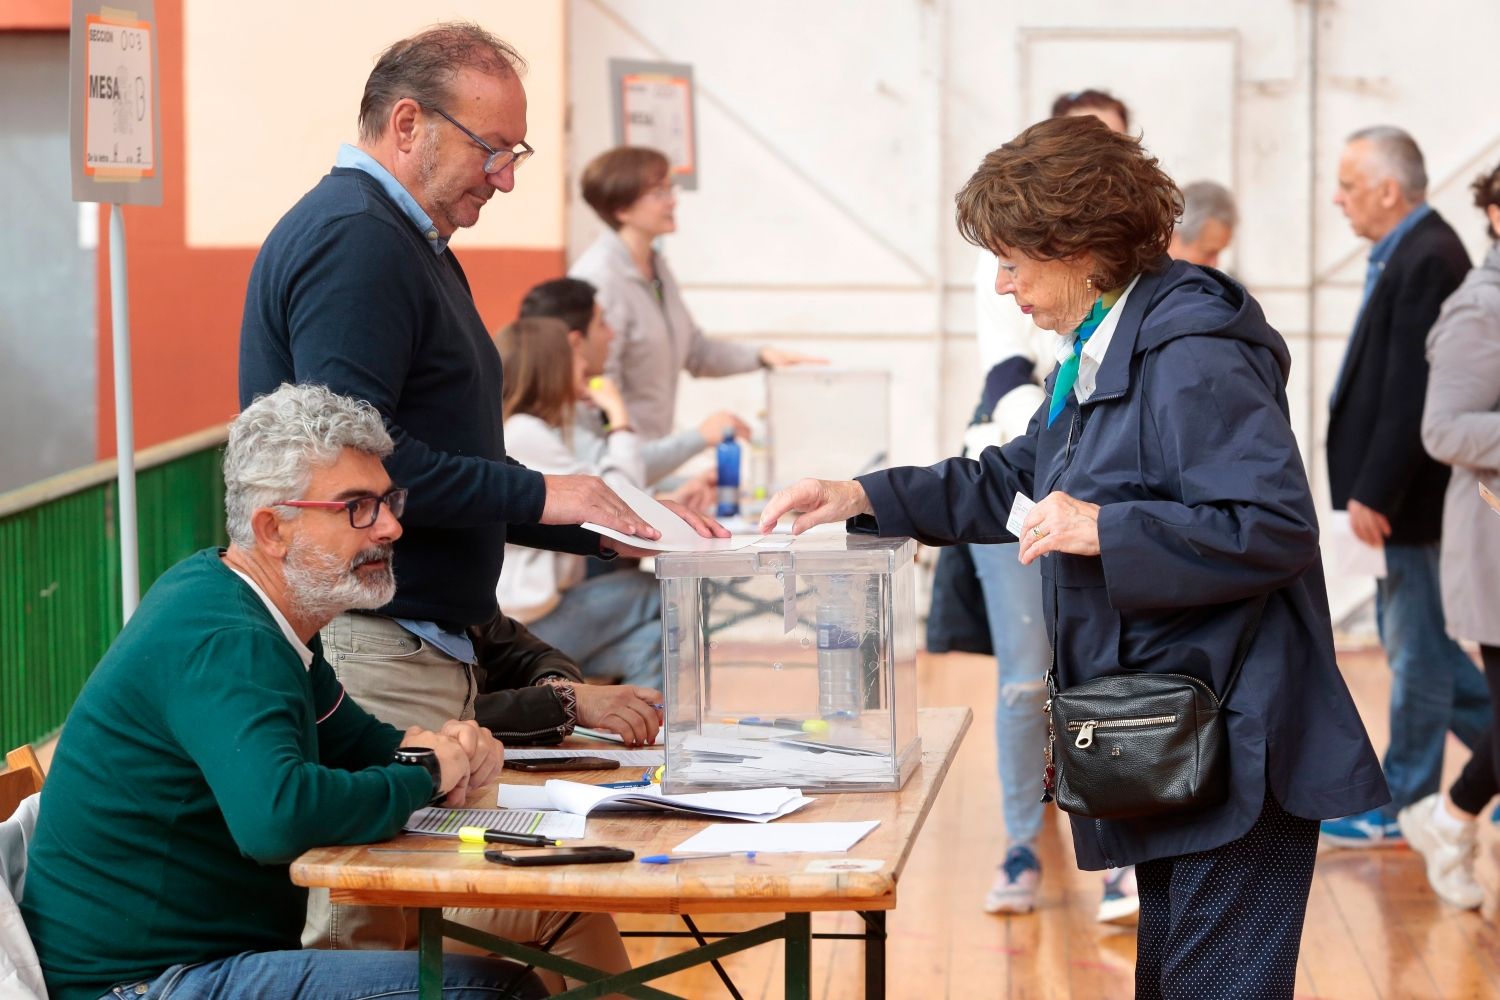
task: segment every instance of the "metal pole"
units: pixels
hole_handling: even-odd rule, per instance
[[[128,622],[139,602],[139,570],[134,456],[133,403],[129,325],[127,268],[122,205],[110,205],[109,249],[117,464],[117,491],[121,578],[122,623]]]

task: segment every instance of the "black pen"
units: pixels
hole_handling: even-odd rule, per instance
[[[459,829],[459,839],[466,843],[502,843],[536,847],[545,847],[562,846],[560,841],[534,834],[516,833],[484,828],[477,826],[464,826]]]

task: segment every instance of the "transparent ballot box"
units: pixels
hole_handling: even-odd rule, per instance
[[[772,536],[740,549],[662,554],[655,560],[663,598],[663,635],[666,706],[664,791],[671,793],[737,788],[786,786],[819,791],[898,790],[915,767],[921,750],[916,725],[916,620],[913,540],[818,531],[798,537]]]

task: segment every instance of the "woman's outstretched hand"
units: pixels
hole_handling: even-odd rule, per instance
[[[761,516],[759,527],[762,534],[770,532],[783,514],[794,512],[799,514],[793,525],[793,534],[799,534],[819,524],[840,521],[861,514],[872,514],[873,510],[863,487],[857,481],[829,481],[806,478],[775,494],[767,504]]]
[[[1061,491],[1055,491],[1037,503],[1025,519],[1020,538],[1019,561],[1028,566],[1037,558],[1050,552],[1063,552],[1077,555],[1096,556],[1100,553],[1098,527],[1099,505],[1078,500]]]

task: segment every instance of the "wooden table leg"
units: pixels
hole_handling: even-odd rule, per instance
[[[788,1000],[810,1000],[811,921],[809,913],[785,913],[785,980],[784,997]]]
[[[865,949],[865,1000],[884,1000],[886,993],[886,911],[864,911],[860,913],[866,924]]]
[[[436,908],[422,908],[419,914],[419,1000],[442,1000],[443,980],[442,928],[443,910]]]

